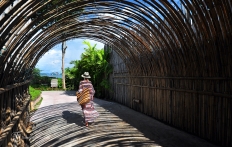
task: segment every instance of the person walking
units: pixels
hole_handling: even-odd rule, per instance
[[[89,79],[91,78],[89,74],[89,72],[84,72],[84,74],[80,75],[85,79],[81,81],[80,82],[78,92],[80,93],[82,92],[84,88],[88,88],[90,95],[90,102],[87,103],[83,105],[81,105],[84,116],[85,126],[88,127],[89,123],[95,122],[94,121],[99,115],[99,113],[95,110],[93,101],[95,92],[94,88],[90,80]]]

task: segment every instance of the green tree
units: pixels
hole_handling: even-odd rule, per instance
[[[70,90],[77,89],[76,84],[77,86],[77,82],[74,81],[78,81],[75,79],[77,78],[75,74],[76,72],[76,68],[66,68],[65,71],[66,85],[67,90]]]
[[[33,77],[40,77],[40,72],[42,71],[38,68],[34,68],[32,73],[33,75]]]
[[[74,65],[73,68],[68,69],[67,68],[66,73],[71,80],[71,78],[75,81],[77,81],[76,84],[75,88],[79,88],[76,86],[78,85],[80,80],[82,80],[81,73],[82,75],[85,71],[89,72],[91,76],[91,80],[96,91],[96,96],[101,98],[105,97],[105,92],[106,90],[110,91],[110,85],[108,79],[109,74],[111,73],[113,68],[112,67],[109,63],[109,53],[110,49],[102,50],[104,49],[98,49],[96,48],[96,44],[93,46],[87,41],[82,42],[88,47],[83,49],[86,51],[81,55],[81,60],[76,60],[69,63]]]
[[[33,84],[39,84],[41,80],[40,72],[42,71],[38,68],[34,68],[32,72],[32,75],[31,84],[35,85]]]

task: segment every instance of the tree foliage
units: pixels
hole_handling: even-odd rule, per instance
[[[38,68],[34,68],[32,72],[32,77],[31,84],[36,84],[40,83],[41,78],[40,75],[41,70]]]

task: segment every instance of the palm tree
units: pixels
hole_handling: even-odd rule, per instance
[[[88,46],[88,48],[84,48],[85,52],[83,53],[82,53],[81,57],[81,61],[84,66],[83,68],[89,71],[90,75],[91,74],[93,78],[93,83],[96,83],[96,79],[95,75],[97,71],[97,68],[99,68],[95,65],[99,63],[98,60],[97,54],[98,50],[97,51],[96,46],[98,44],[93,45],[95,46],[91,46],[91,44],[87,41],[85,41],[82,43]]]
[[[85,48],[85,52],[82,55],[82,60],[85,64],[84,68],[88,69],[92,69],[90,70],[89,70],[93,78],[92,82],[96,88],[97,94],[99,96],[104,96],[105,90],[105,89],[110,90],[110,85],[108,80],[108,76],[112,71],[112,67],[109,63],[109,49],[104,50],[102,49],[100,50],[96,49],[96,44],[92,47],[89,42],[86,41],[82,42],[88,46],[88,48]]]
[[[113,68],[112,67],[109,63],[109,49],[104,50],[102,49],[98,49],[96,48],[96,44],[93,46],[87,41],[82,42],[87,45],[87,48],[84,48],[85,52],[81,54],[81,60],[78,60],[72,61],[69,63],[74,65],[73,68],[70,69],[66,71],[66,74],[73,74],[74,80],[75,81],[79,81],[83,78],[81,78],[81,74],[83,74],[83,72],[87,71],[89,72],[91,76],[91,80],[95,88],[97,97],[104,97],[105,91],[106,90],[110,91],[110,85],[108,80],[108,76],[112,71]]]

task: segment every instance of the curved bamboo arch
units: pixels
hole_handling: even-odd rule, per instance
[[[61,1],[54,5],[51,0],[44,1],[36,0],[34,1],[20,1],[15,5],[16,1],[1,1],[0,5],[2,14],[8,8],[13,5],[12,9],[1,19],[0,24],[2,27],[0,29],[1,34],[0,47],[6,45],[7,49],[0,58],[1,63],[1,79],[0,88],[15,82],[10,76],[19,76],[23,79],[22,74],[33,68],[44,53],[60,42],[74,38],[89,37],[114,47],[115,51],[121,56],[123,60],[127,60],[130,75],[136,75],[177,76],[181,73],[184,76],[219,76],[226,73],[220,66],[227,64],[222,59],[222,55],[219,51],[228,52],[228,56],[232,56],[229,50],[231,35],[231,2],[228,0],[216,1],[194,1],[190,2],[186,0],[153,1],[115,1],[111,0],[107,1]],[[204,72],[206,68],[211,71],[216,67],[217,72]],[[45,10],[43,14],[40,10]],[[228,68],[232,68],[228,64]]]

